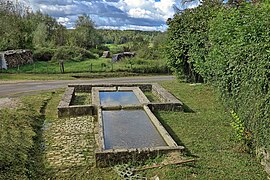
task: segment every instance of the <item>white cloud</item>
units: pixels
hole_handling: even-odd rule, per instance
[[[134,9],[130,9],[128,12],[128,15],[132,17],[139,18],[153,18],[153,14],[154,16],[155,14],[148,10],[143,9],[139,8],[132,8]]]
[[[154,0],[19,0],[19,2],[23,2],[29,6],[35,11],[40,11],[44,13],[48,14],[56,18],[58,22],[68,27],[69,29],[73,27],[77,17],[78,16],[85,13],[89,15],[93,20],[98,27],[109,27],[115,29],[128,29],[153,30],[165,30],[167,26],[166,25],[166,20],[174,15],[173,5],[179,3],[178,1],[174,0],[161,0],[157,2]]]

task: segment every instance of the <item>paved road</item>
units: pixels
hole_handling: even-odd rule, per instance
[[[76,83],[134,83],[145,82],[143,83],[150,82],[148,83],[167,80],[171,80],[175,78],[174,76],[144,76],[142,77],[133,77],[111,78],[95,79],[87,80],[65,80],[43,81],[32,81],[28,82],[6,83],[1,83],[0,86],[0,97],[15,97],[38,93],[40,91],[46,91],[65,87],[69,84]]]

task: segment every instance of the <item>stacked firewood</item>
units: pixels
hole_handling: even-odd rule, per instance
[[[33,62],[33,56],[31,51],[29,50],[10,50],[8,51],[2,52],[3,56],[8,68],[12,68],[27,64],[32,64]]]

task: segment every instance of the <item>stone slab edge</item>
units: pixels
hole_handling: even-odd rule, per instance
[[[98,151],[95,152],[96,166],[99,167],[106,167],[121,163],[125,163],[137,161],[143,161],[156,156],[172,152],[182,152],[185,148],[181,146],[174,147],[164,146],[159,146],[161,147],[145,148],[141,148],[135,149],[137,148],[129,149],[114,149],[110,150]]]
[[[176,142],[175,142],[171,136],[167,131],[156,117],[151,111],[148,106],[144,106],[144,109],[151,121],[154,125],[160,134],[161,136],[169,147],[176,147],[178,146]]]
[[[148,83],[80,83],[76,84],[69,84],[68,87],[74,87],[76,92],[87,92],[91,93],[93,87],[138,87],[144,92],[148,92],[152,91],[152,84]]]

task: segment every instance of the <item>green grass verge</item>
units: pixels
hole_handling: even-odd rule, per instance
[[[188,84],[174,81],[169,81],[161,83],[163,86],[183,101],[194,113],[188,112],[156,112],[157,116],[167,129],[173,136],[177,143],[186,147],[186,153],[188,157],[197,159],[195,164],[192,163],[179,166],[170,166],[159,169],[150,170],[145,173],[149,177],[157,175],[162,179],[235,179],[266,179],[266,174],[263,170],[263,168],[255,157],[245,152],[242,152],[237,143],[232,140],[233,130],[230,124],[232,120],[230,115],[219,102],[212,88],[206,85],[200,85],[192,86]]]
[[[83,61],[64,61],[64,67],[65,73],[79,73],[88,72],[92,73],[99,72],[142,72],[149,73],[166,72],[167,68],[166,67],[166,61],[162,60],[145,60],[137,58],[127,59],[122,60],[116,63],[110,63],[111,59],[101,58],[97,59],[90,59]],[[51,61],[47,62],[41,61],[37,61],[32,64],[24,65],[17,68],[13,68],[6,70],[2,70],[3,73],[24,73],[45,74],[57,74],[61,73],[60,68],[58,62],[53,62]]]

